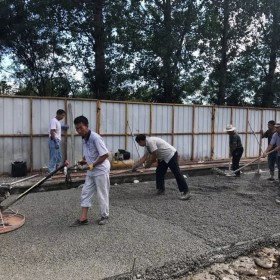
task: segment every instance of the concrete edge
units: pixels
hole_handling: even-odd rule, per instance
[[[103,280],[128,280],[135,279],[156,280],[160,280],[171,279],[177,277],[187,276],[191,273],[197,273],[202,270],[216,263],[220,263],[227,262],[231,260],[235,259],[243,255],[248,255],[256,250],[266,246],[279,246],[280,238],[280,233],[269,236],[263,236],[257,239],[250,240],[234,244],[230,244],[219,248],[214,249],[207,254],[199,255],[191,259],[187,257],[183,259],[176,261],[166,262],[163,266],[155,268],[151,267],[144,270],[133,270],[130,272],[125,273],[106,278],[103,278]],[[137,259],[136,261],[136,268],[137,266]]]
[[[67,185],[64,177],[58,179],[48,180],[38,187],[32,190],[32,192],[41,192],[50,191],[65,190],[78,187],[84,183],[85,173],[77,178],[71,178],[71,183]],[[128,173],[123,173],[116,175],[110,175],[110,181],[111,185],[115,185],[127,183],[133,183],[135,179],[140,182],[155,181],[156,177],[155,170],[145,171],[145,173],[131,173],[129,170]],[[209,166],[210,167],[198,167],[190,169],[187,167],[181,167],[181,171],[186,178],[198,176],[212,175],[216,173],[213,171],[213,167]],[[26,181],[22,184],[12,186],[10,193],[13,194],[19,194],[24,192],[27,190],[38,181],[42,179],[38,177],[38,180]],[[256,165],[252,165],[242,169],[246,172],[251,171],[253,172],[256,171]],[[165,177],[167,179],[173,179],[174,177],[171,171],[168,170]],[[262,163],[260,167],[265,168],[267,167],[267,164]],[[227,168],[223,167],[218,168],[222,170],[227,170]]]

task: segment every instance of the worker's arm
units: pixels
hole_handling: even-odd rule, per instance
[[[135,171],[137,167],[142,166],[145,161],[150,157],[148,156],[150,155],[146,154],[136,162],[134,164],[132,168],[134,172]]]
[[[267,138],[265,135],[265,134],[261,128],[260,133],[261,138]]]
[[[151,153],[149,159],[146,161],[145,168],[147,168],[151,167],[152,163],[156,161],[157,157],[157,150],[155,150],[155,151]]]
[[[56,139],[56,130],[55,129],[51,129],[50,131],[51,139],[54,140]]]
[[[104,162],[109,156],[108,152],[107,154],[105,154],[101,156],[99,156],[97,160],[93,163],[88,164],[89,168],[89,170],[93,170],[96,166]]]
[[[270,152],[273,148],[274,146],[270,144],[269,144],[264,153],[263,152],[263,157],[266,157],[269,151]],[[280,146],[277,147],[273,150],[278,150],[279,147],[280,149]]]

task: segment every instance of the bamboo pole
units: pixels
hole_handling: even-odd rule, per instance
[[[30,163],[30,172],[34,171],[33,170],[33,100],[34,99],[30,98],[30,153],[29,157]]]
[[[150,119],[149,122],[150,120],[149,126],[150,124],[149,131],[149,136],[153,135],[152,134],[152,105],[150,102]]]
[[[214,152],[215,136],[214,138],[215,134],[215,117],[216,109],[214,105],[212,108],[212,112],[211,127],[211,150],[210,159],[212,160],[214,156]]]
[[[172,144],[170,145],[174,146],[174,130],[175,122],[174,124],[175,119],[174,112],[174,106],[172,106],[172,120],[171,135],[171,142]]]
[[[101,100],[97,100],[97,116],[96,127],[96,131],[99,135],[100,134],[101,120]]]
[[[195,160],[194,159],[194,144],[195,128],[195,106],[193,106],[192,109],[193,109],[192,112],[192,138],[191,142],[192,140],[191,145],[191,161]]]
[[[128,150],[128,132],[127,128],[129,120],[128,119],[128,105],[129,104],[125,103],[125,150]]]

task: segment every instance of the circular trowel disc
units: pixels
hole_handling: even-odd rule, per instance
[[[25,221],[25,216],[22,215],[18,213],[9,212],[5,212],[3,213],[2,214],[2,218],[0,214],[0,234],[6,233],[17,229],[24,225]]]

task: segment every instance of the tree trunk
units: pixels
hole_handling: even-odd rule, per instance
[[[173,51],[172,40],[169,39],[172,38],[172,33],[171,12],[171,5],[170,0],[165,1],[164,10],[164,23],[165,33],[164,31],[165,37],[164,39],[165,43],[165,47],[163,46],[165,50],[163,54],[163,68],[162,70],[164,75],[163,78],[163,92],[162,100],[159,100],[159,102],[175,102],[173,94],[174,95],[173,91],[174,85],[174,75],[173,75],[171,63],[172,59],[172,49]]]
[[[227,63],[228,57],[227,59],[228,42],[229,22],[229,0],[224,0],[224,13],[223,26],[221,42],[221,58],[219,70],[219,84],[218,89],[217,104],[220,105],[224,105],[225,103],[226,90],[227,78]]]
[[[273,16],[272,28],[270,44],[269,67],[268,73],[265,78],[265,85],[263,90],[262,101],[262,107],[272,107],[274,106],[275,94],[275,72],[277,65],[277,51],[279,50],[280,46],[280,38],[279,31],[280,33],[279,22],[279,16],[276,5],[275,0],[274,3],[274,7],[272,4],[272,18]]]
[[[95,48],[94,46],[95,54],[95,69],[94,94],[97,99],[106,99],[107,97],[108,83],[108,79],[106,75],[105,66],[105,35],[103,19],[103,11],[105,0],[97,0],[93,2],[94,24],[94,32]]]

